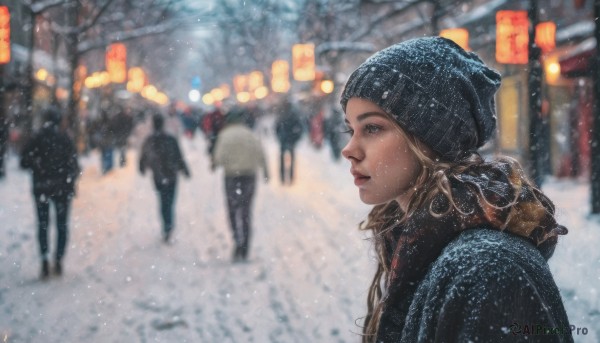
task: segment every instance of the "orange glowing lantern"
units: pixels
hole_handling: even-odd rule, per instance
[[[7,64],[10,60],[11,56],[10,43],[10,13],[7,6],[0,6],[0,64]]]
[[[293,76],[295,80],[300,81],[313,81],[315,78],[315,65],[314,44],[295,44],[292,49],[293,65]]]
[[[223,84],[218,88],[220,88],[224,98],[228,98],[231,94],[230,86],[227,84]]]
[[[498,11],[496,14],[496,59],[499,63],[510,64],[528,64],[528,50],[529,36],[528,29],[529,23],[526,11]]]
[[[106,69],[110,76],[110,81],[114,83],[122,83],[126,82],[127,78],[126,60],[127,56],[126,49],[125,45],[121,43],[114,43],[109,46],[106,55]]]
[[[264,84],[264,78],[262,72],[258,71],[254,71],[249,74],[248,75],[248,90],[249,92],[253,92],[258,88],[263,86]]]
[[[290,88],[289,75],[289,65],[287,61],[283,60],[277,60],[272,63],[272,70],[271,87],[274,92],[283,93],[287,92]]]
[[[471,50],[468,46],[469,34],[468,30],[461,28],[453,28],[441,30],[439,36],[449,39],[453,41],[460,46],[465,50]]]
[[[246,75],[240,74],[242,75],[236,75],[233,80],[234,89],[236,93],[239,93],[244,92],[248,90],[248,76]]]
[[[552,22],[548,21],[549,22],[544,22],[540,23],[536,26],[535,41],[536,45],[540,47],[543,52],[548,52],[554,49],[556,45],[556,24]]]
[[[128,74],[127,91],[134,93],[140,93],[143,88],[146,84],[146,78],[145,73],[143,69],[139,67],[133,67],[128,70]]]

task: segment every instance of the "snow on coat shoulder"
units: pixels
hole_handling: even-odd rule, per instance
[[[386,342],[399,342],[434,341],[442,337],[443,342],[465,342],[469,341],[492,342],[513,342],[526,340],[530,342],[573,342],[566,313],[559,292],[544,258],[534,245],[522,238],[509,233],[486,229],[465,230],[447,246],[430,268],[425,276],[407,297],[408,301],[400,301],[388,306],[388,312],[383,314],[378,338]],[[518,329],[535,325],[554,331],[552,335],[528,336]]]

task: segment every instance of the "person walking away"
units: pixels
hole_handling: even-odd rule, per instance
[[[393,45],[376,53],[353,71],[340,97],[351,139],[341,152],[351,164],[351,173],[363,203],[375,205],[362,229],[371,231],[378,263],[368,294],[368,305],[363,330],[363,342],[573,342],[569,321],[557,286],[546,262],[552,255],[560,236],[567,234],[567,229],[557,223],[553,203],[527,176],[517,161],[505,155],[486,161],[478,151],[495,133],[496,121],[494,96],[501,83],[501,75],[486,66],[475,53],[466,51],[452,41],[441,37],[422,37]],[[544,334],[537,335],[525,328],[534,326],[544,328]]]
[[[223,127],[224,123],[224,115],[222,111],[222,107],[221,103],[216,103],[213,110],[204,115],[202,122],[203,130],[208,140],[208,146],[207,150],[208,154],[211,158],[213,157],[215,144],[219,133]]]
[[[152,170],[154,183],[159,198],[160,208],[160,213],[163,224],[162,236],[165,243],[169,243],[174,226],[174,205],[176,193],[177,181],[178,172],[182,172],[188,178],[191,176],[188,168],[184,160],[179,146],[175,137],[164,132],[164,118],[159,114],[155,114],[152,118],[154,131],[143,143],[139,164],[139,171],[143,176],[148,168]]]
[[[133,118],[130,112],[130,109],[125,109],[119,108],[117,114],[113,117],[111,121],[112,131],[114,135],[114,140],[115,146],[119,154],[119,163],[120,167],[125,167],[127,160],[126,156],[128,139],[133,129]]]
[[[9,131],[9,122],[3,108],[0,108],[0,180],[5,177],[5,158],[7,150]],[[2,93],[0,97],[4,96]],[[2,103],[0,100],[0,104]]]
[[[341,150],[343,145],[341,137],[345,125],[343,119],[343,113],[337,109],[333,109],[330,116],[324,120],[324,127],[325,139],[329,142],[331,150],[333,161],[339,161],[341,156]]]
[[[219,134],[215,146],[212,168],[213,172],[217,167],[224,167],[225,189],[230,223],[235,245],[233,256],[233,262],[246,260],[249,252],[250,239],[252,231],[251,226],[251,209],[256,187],[256,176],[258,169],[262,169],[264,181],[268,182],[269,176],[265,153],[259,141],[251,130],[245,125],[246,116],[244,108],[235,106],[227,113],[225,126]]]
[[[100,117],[98,127],[97,133],[98,145],[101,155],[101,171],[104,176],[106,174],[113,169],[114,163],[114,158],[113,154],[115,145],[115,136],[113,130],[113,125],[111,125],[111,120],[108,111],[103,110]]]
[[[20,167],[31,170],[33,175],[32,182],[33,195],[36,207],[38,220],[38,238],[39,248],[42,260],[41,278],[46,279],[50,275],[48,233],[50,204],[54,204],[57,232],[57,243],[54,262],[54,274],[61,275],[63,271],[63,266],[62,262],[64,257],[68,238],[68,221],[71,201],[75,194],[75,184],[80,172],[75,145],[71,138],[66,133],[61,132],[60,125],[62,116],[60,110],[54,106],[45,110],[43,127],[25,145],[21,156]]]
[[[289,99],[285,99],[278,120],[276,121],[275,128],[276,133],[280,146],[280,179],[282,184],[293,184],[294,176],[295,147],[302,135],[303,125],[299,113]],[[289,165],[286,161],[286,158],[289,158]]]

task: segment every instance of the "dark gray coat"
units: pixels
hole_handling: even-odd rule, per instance
[[[561,298],[546,261],[536,247],[525,239],[509,233],[486,229],[471,229],[463,232],[446,247],[438,258],[432,263],[422,280],[408,289],[398,300],[385,307],[380,323],[377,342],[564,342],[573,342],[568,319]],[[540,328],[555,330],[555,334],[543,334]]]
[[[157,188],[167,185],[172,185],[176,183],[177,179],[177,173],[180,171],[189,176],[189,170],[184,160],[180,149],[176,139],[172,136],[167,134],[162,131],[156,131],[146,139],[142,147],[141,156],[139,162],[139,170],[143,175],[147,168],[152,169],[154,182]]]
[[[57,125],[47,125],[35,135],[27,142],[22,152],[20,164],[23,169],[30,169],[33,173],[33,190],[34,194],[44,194],[48,196],[72,196],[75,192],[75,182],[79,175],[80,169],[78,162],[76,149],[73,142],[68,135],[60,131]]]

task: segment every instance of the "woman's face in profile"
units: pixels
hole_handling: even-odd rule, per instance
[[[351,172],[354,177],[354,183],[358,187],[361,200],[367,204],[382,204],[396,199],[404,210],[412,191],[415,180],[421,169],[419,162],[408,145],[407,139],[400,129],[385,113],[382,109],[370,101],[359,98],[351,98],[348,102],[346,108],[346,124],[351,135],[351,139],[342,151],[342,155],[352,163]]]

